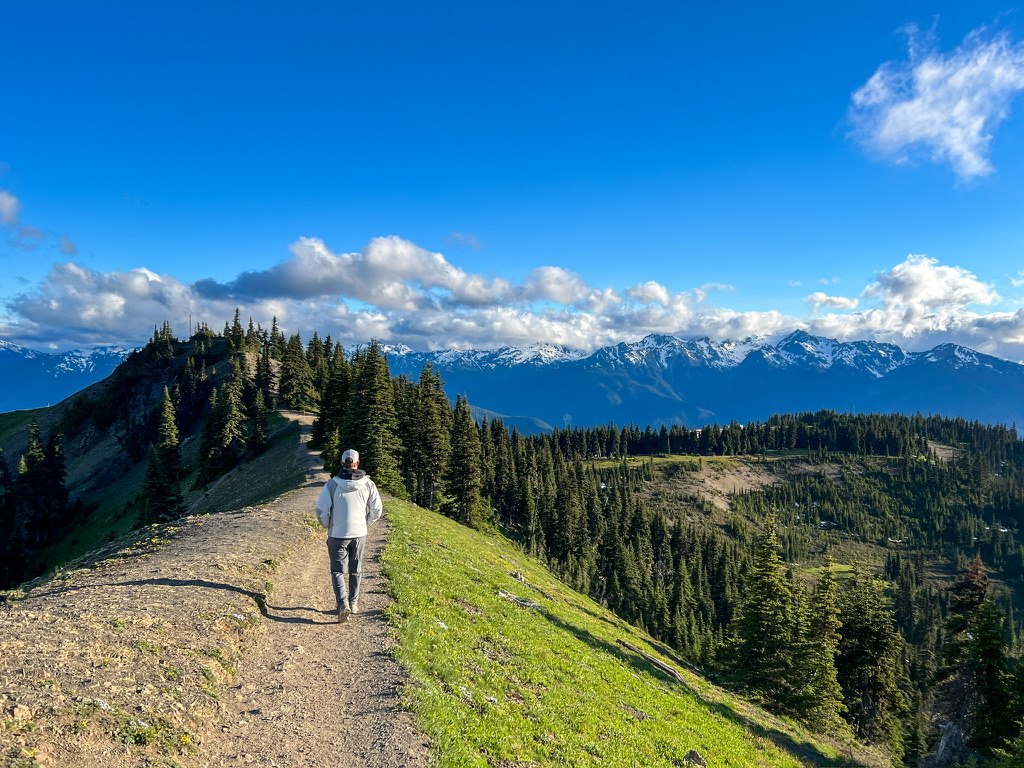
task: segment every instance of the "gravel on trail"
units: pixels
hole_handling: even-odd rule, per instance
[[[383,611],[388,603],[378,559],[389,530],[386,517],[371,527],[364,566],[361,612],[342,625],[336,622],[324,533],[312,517],[316,497],[327,478],[315,453],[306,450],[311,416],[288,414],[304,425],[295,460],[306,471],[307,483],[271,503],[213,515],[195,516],[126,546],[93,567],[61,573],[30,590],[24,598],[0,606],[0,766],[74,766],[98,768],[270,766],[274,768],[424,768],[430,764],[429,743],[401,703],[407,676],[388,651],[395,644]]]

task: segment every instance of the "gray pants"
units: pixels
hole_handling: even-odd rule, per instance
[[[328,537],[327,541],[333,585],[338,606],[347,607],[349,601],[355,602],[359,600],[362,564],[362,559],[366,541],[366,536],[351,538],[340,538]]]

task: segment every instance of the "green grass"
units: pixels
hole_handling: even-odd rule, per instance
[[[49,407],[39,408],[0,413],[0,444],[4,443],[17,433],[25,431],[33,420],[37,419],[50,409]],[[10,469],[15,470],[18,466],[14,464]]]
[[[386,506],[394,529],[381,559],[395,603],[388,611],[400,641],[394,654],[413,676],[407,700],[424,732],[432,739],[437,768],[555,766],[683,766],[683,756],[693,748],[715,767],[888,765],[867,752],[854,762],[845,746],[830,744],[729,695],[688,670],[668,650],[591,601],[560,583],[542,566],[499,537],[485,535],[403,502],[393,501]],[[687,685],[676,682],[645,659],[618,645],[621,638],[683,671]],[[538,602],[540,608],[524,608],[498,595],[499,591]],[[512,577],[512,572],[522,574],[528,585]]]

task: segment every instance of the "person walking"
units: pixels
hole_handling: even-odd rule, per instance
[[[362,561],[368,528],[381,517],[383,510],[382,502],[376,485],[364,470],[358,469],[359,455],[356,450],[348,449],[342,455],[342,465],[337,474],[326,483],[320,493],[316,505],[316,515],[328,532],[327,543],[334,591],[337,603],[337,622],[343,623],[348,621],[350,614],[359,614]]]

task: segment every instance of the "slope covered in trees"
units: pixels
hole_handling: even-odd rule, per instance
[[[145,481],[129,504],[136,523],[171,519],[182,510],[182,493],[199,492],[267,445],[267,411],[276,406],[317,411],[313,437],[330,469],[345,448],[355,448],[382,489],[482,530],[500,529],[572,585],[644,629],[718,680],[816,728],[879,744],[908,766],[1015,760],[1024,698],[1019,597],[1024,580],[1024,547],[1017,541],[1024,504],[1024,446],[1013,429],[954,419],[824,412],[777,416],[767,421],[700,428],[603,426],[526,436],[496,420],[476,422],[464,397],[449,403],[437,372],[427,366],[417,380],[392,376],[376,342],[347,354],[335,342],[254,327],[243,330],[238,317],[218,335],[205,328],[181,342],[165,326],[105,384],[64,408],[50,435],[29,431],[15,471],[0,464],[6,552],[25,559],[39,544],[31,535],[46,514],[73,519],[59,475],[61,444],[80,443],[94,431],[116,434],[124,470],[145,465]],[[731,493],[723,510],[692,491],[692,480],[717,463],[768,467],[775,483]],[[59,499],[19,504],[20,487],[49,488]]]

